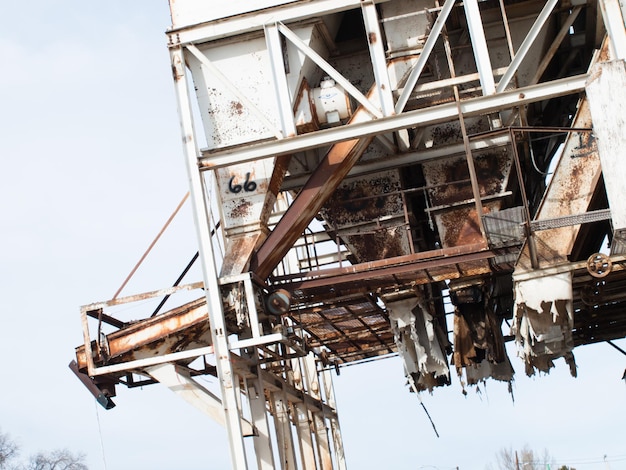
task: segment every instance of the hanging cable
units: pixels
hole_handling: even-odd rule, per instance
[[[409,382],[411,388],[417,397],[432,426],[435,433],[439,439],[440,436],[437,430],[434,422],[431,417],[422,400],[417,389],[415,382],[412,376],[408,371],[405,366],[404,370]]]
[[[98,402],[94,401],[95,408],[98,428],[99,438],[102,456],[103,466],[104,470],[107,470],[107,467],[105,454],[103,440],[100,420],[99,415]]]

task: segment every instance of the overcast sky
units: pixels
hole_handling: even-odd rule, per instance
[[[85,453],[90,470],[118,470],[229,469],[226,433],[222,428],[158,384],[137,390],[118,387],[117,407],[109,411],[100,408],[67,367],[83,337],[78,310],[83,304],[110,299],[186,192],[187,187],[175,100],[164,33],[170,23],[167,1],[67,1],[22,0],[3,3],[0,51],[3,66],[0,75],[1,232],[0,363],[3,374],[0,391],[0,429],[21,443],[23,455],[60,448]],[[626,357],[606,343],[575,349],[579,378],[571,378],[563,360],[549,376],[527,379],[512,347],[508,350],[517,372],[512,400],[505,384],[491,381],[480,395],[471,390],[465,398],[455,377],[452,386],[422,397],[442,437],[437,438],[415,395],[408,392],[399,360],[393,359],[343,369],[335,384],[348,465],[352,469],[484,469],[502,447],[547,449],[557,462],[585,470],[597,468],[626,469],[626,385],[622,379]],[[185,207],[123,294],[132,294],[170,285],[197,249],[190,209]],[[615,341],[626,350],[626,340]]]

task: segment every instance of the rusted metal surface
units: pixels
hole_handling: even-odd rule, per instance
[[[224,256],[221,273],[224,276],[235,275],[239,274],[245,270],[247,266],[253,251],[264,237],[264,233],[260,231],[255,231],[257,232],[230,237],[227,243],[227,249]]]
[[[399,175],[395,172],[381,172],[371,177],[366,177],[345,182],[337,188],[322,211],[324,218],[330,221],[336,226],[348,226],[352,224],[380,219],[395,214],[403,214],[402,201],[399,193],[400,187]]]
[[[462,157],[442,161],[425,163],[423,167],[426,180],[430,188],[428,192],[435,220],[437,224],[441,242],[444,247],[449,247],[480,242],[483,237],[479,220],[479,216],[474,205],[474,191],[472,187],[467,160]],[[505,193],[513,161],[506,151],[491,151],[472,156],[479,192],[482,198],[497,198],[490,202],[483,202],[482,209],[484,213],[492,213],[498,211],[501,207],[501,202],[496,199]],[[466,207],[461,206],[466,203]]]
[[[591,132],[579,131],[569,133],[564,144],[563,151],[534,220],[548,220],[570,215],[584,214],[588,209],[601,177],[601,167],[595,138]],[[543,266],[566,261],[571,252],[581,225],[573,225],[537,232],[534,236],[539,264]],[[581,99],[572,127],[582,128],[591,126],[591,117],[586,99]],[[530,247],[526,244],[515,269],[522,271],[531,269]]]
[[[286,254],[300,235],[326,203],[354,165],[367,150],[374,139],[374,135],[366,135],[357,139],[340,142],[333,144],[323,157],[315,170],[301,189],[294,201],[257,252],[251,269],[261,278],[266,278]],[[354,112],[347,124],[365,123],[372,120],[372,116],[362,104]],[[367,99],[374,103],[379,103],[379,99],[375,83],[367,92]],[[366,89],[372,81],[368,71],[368,77],[360,81],[351,76],[352,83]],[[364,68],[345,66],[341,69],[351,73],[366,73]],[[399,70],[407,68],[410,63],[406,61],[400,61],[393,65]]]
[[[387,228],[385,227],[374,229],[372,232],[360,233],[345,237],[347,242],[353,252],[358,255],[358,260],[363,261],[390,258],[401,256],[409,252],[408,248],[407,231],[403,226]]]
[[[594,124],[594,131],[598,138],[597,144],[604,174],[604,182],[608,201],[612,215],[612,234],[615,241],[611,245],[611,253],[620,254],[626,253],[626,247],[624,243],[626,232],[626,207],[623,203],[624,197],[624,182],[626,174],[621,156],[626,145],[623,117],[626,113],[626,68],[622,59],[596,64],[591,69],[586,91]],[[622,54],[626,54],[626,34],[622,42]],[[615,20],[623,26],[623,21]],[[618,47],[613,42],[613,48]]]
[[[366,137],[361,139],[338,143],[331,147],[287,211],[256,253],[251,269],[261,278],[266,278],[287,253],[336,188],[347,174],[374,138]],[[359,114],[358,109],[353,117],[358,116],[362,120],[364,111]]]
[[[480,287],[474,286],[458,291],[453,291],[452,298],[455,303],[454,326],[454,345],[453,362],[460,378],[465,374],[465,384],[474,385],[488,378],[492,378],[503,381],[511,381],[513,376],[513,369],[506,352],[500,322],[493,311],[489,306]],[[464,290],[472,290],[472,296],[477,296],[470,300],[458,298],[465,294]]]
[[[387,315],[374,298],[368,295],[356,295],[345,298],[341,301],[331,303],[327,306],[314,305],[307,307],[305,303],[301,303],[297,311],[291,314],[292,319],[297,327],[303,329],[308,337],[308,345],[313,348],[323,348],[326,352],[329,361],[335,361],[339,363],[355,361],[395,352],[395,343],[390,329]]]
[[[106,336],[106,341],[94,350],[94,361],[98,364],[111,364],[165,354],[183,349],[211,345],[208,317],[206,306],[206,300],[202,298],[154,317],[131,324]],[[77,348],[76,353],[79,370],[86,370],[87,362],[85,355],[85,345]]]
[[[369,261],[400,256],[410,253],[409,231],[405,221],[399,174],[396,170],[345,182],[337,188],[321,212],[324,218],[347,245],[357,262]]]
[[[466,273],[481,272],[485,269],[489,269],[485,261],[494,257],[495,253],[486,249],[485,245],[480,244],[445,250],[437,250],[389,259],[363,263],[345,268],[338,268],[312,272],[310,278],[297,281],[290,282],[290,288],[300,290],[334,287],[339,290],[342,285],[358,284],[363,288],[372,289],[386,285],[392,288],[397,284],[399,278],[418,279],[421,271],[424,282],[429,282],[433,280],[430,272],[439,273],[444,278],[452,279],[460,277],[466,268]]]

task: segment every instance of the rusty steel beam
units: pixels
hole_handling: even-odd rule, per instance
[[[371,262],[363,263],[343,268],[337,268],[329,270],[318,271],[310,278],[289,283],[289,289],[300,290],[338,285],[415,272],[434,268],[490,259],[496,256],[495,252],[486,248],[485,244],[476,244],[432,251]]]
[[[256,253],[251,262],[251,270],[262,279],[267,278],[297,240],[328,199],[339,185],[374,138],[365,136],[364,138],[338,143],[331,148],[306,183],[292,204]]]
[[[103,357],[100,351],[88,351],[85,344],[76,349],[76,360],[81,371],[88,369],[89,354],[95,354],[94,362],[114,364],[172,352],[184,345],[188,347],[203,346],[210,344],[209,326],[206,301],[203,297],[185,304],[170,311],[130,325],[107,335],[106,342],[106,357]]]
[[[374,134],[365,134],[356,139],[336,143],[331,147],[292,204],[251,260],[250,266],[252,271],[262,279],[267,278],[297,240],[301,234],[351,169],[374,138]],[[471,106],[465,110],[469,103],[495,99],[502,106],[502,98],[506,93],[452,104],[451,116],[456,116],[460,113],[472,115]],[[580,91],[580,76],[574,82],[562,87],[566,82],[554,81],[551,85],[558,84],[559,91],[553,96]],[[355,121],[363,125],[375,122],[360,107],[351,120],[349,126],[344,126],[347,130],[355,126]],[[519,89],[514,91],[516,99],[522,101],[531,99]],[[478,108],[483,112],[489,111],[489,106],[485,107],[479,105]],[[544,84],[539,94],[546,98]],[[525,89],[528,93],[532,88]],[[398,119],[396,117],[386,119]]]

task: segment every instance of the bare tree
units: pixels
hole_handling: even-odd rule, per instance
[[[8,434],[0,432],[0,470],[88,470],[88,468],[84,463],[84,454],[74,454],[66,449],[55,450],[47,453],[40,452],[30,457],[27,464],[23,464],[18,460],[19,454],[19,447],[13,439]]]
[[[31,457],[28,464],[25,468],[25,470],[88,470],[88,467],[83,463],[84,459],[84,455],[80,454],[73,454],[65,448],[60,450],[56,450],[49,453],[38,453]]]
[[[0,470],[10,469],[11,462],[13,462],[17,457],[19,453],[19,446],[11,439],[9,435],[4,433],[0,432]]]
[[[496,455],[496,468],[489,464],[488,469],[509,470],[545,470],[549,465],[553,464],[554,460],[545,448],[542,454],[537,453],[525,445],[520,451],[509,448],[502,448]]]

